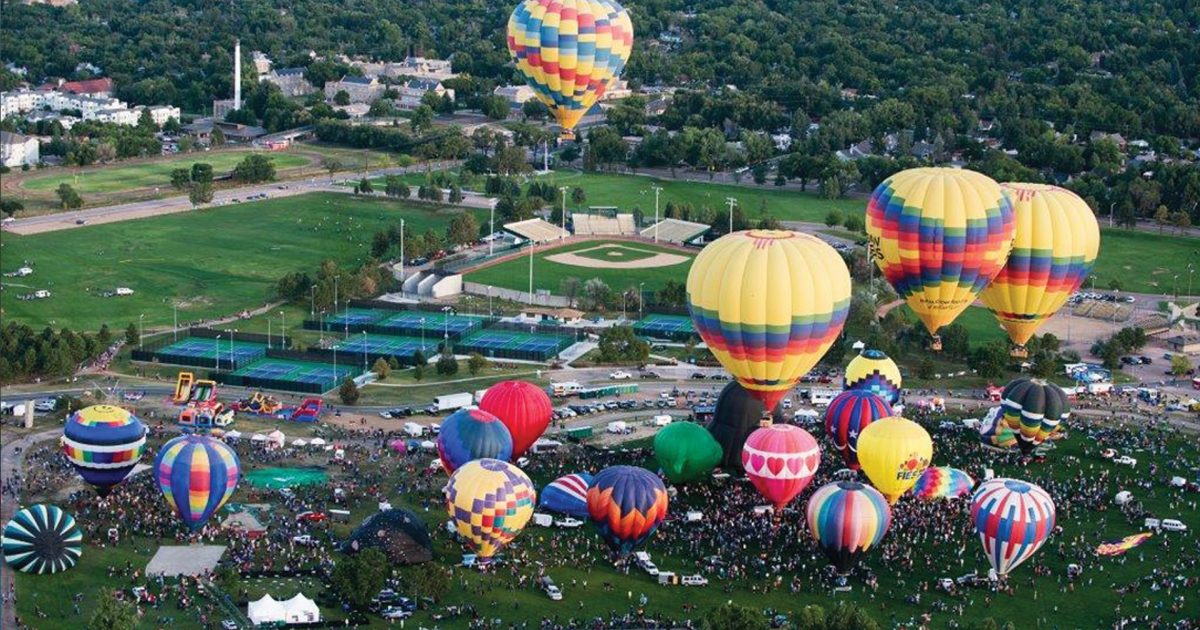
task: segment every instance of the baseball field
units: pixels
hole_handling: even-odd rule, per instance
[[[613,240],[594,240],[536,252],[533,257],[533,284],[535,291],[541,289],[560,295],[563,280],[569,277],[577,278],[582,282],[595,278],[601,279],[615,292],[630,289],[637,290],[643,282],[645,291],[655,291],[663,287],[668,280],[685,281],[694,254],[676,249],[656,246],[650,243]],[[528,254],[470,272],[464,277],[467,281],[523,291],[528,290],[530,262]]]

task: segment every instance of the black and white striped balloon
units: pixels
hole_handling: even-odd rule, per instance
[[[49,574],[67,570],[76,564],[82,553],[82,534],[74,518],[57,506],[38,504],[18,512],[3,530],[2,547],[5,562],[17,570],[28,573]]]

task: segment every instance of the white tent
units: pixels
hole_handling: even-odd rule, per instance
[[[1116,505],[1120,506],[1124,505],[1128,503],[1133,499],[1132,494],[1128,491],[1121,491],[1116,494],[1114,501]]]
[[[285,616],[285,622],[288,624],[301,624],[314,623],[320,621],[320,612],[318,607],[314,601],[298,593],[296,596],[282,603]]]
[[[284,446],[286,442],[285,434],[278,429],[276,429],[267,435],[268,442],[268,446],[280,448]]]
[[[292,445],[298,447],[302,447],[307,445],[306,441],[300,438],[296,438],[292,443]]]
[[[247,616],[254,625],[272,624],[285,621],[285,608],[283,604],[274,600],[269,594],[258,600],[250,602],[248,605]]]
[[[251,438],[251,442],[264,442],[268,439],[264,434],[255,433]]]
[[[231,430],[224,435],[228,439],[238,439],[242,437],[242,433],[236,430]]]
[[[326,444],[326,441],[319,437],[317,437],[310,440],[309,444],[315,446],[322,446]]]
[[[436,450],[437,446],[434,442],[426,440],[421,442],[420,447],[426,450]]]

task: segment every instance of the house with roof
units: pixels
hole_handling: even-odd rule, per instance
[[[31,166],[39,163],[39,144],[36,138],[6,131],[0,131],[0,163],[9,168],[20,168],[27,165]]]
[[[313,93],[317,89],[305,78],[305,69],[301,67],[274,69],[265,74],[260,74],[260,80],[276,85],[284,96],[291,97],[302,96]]]
[[[377,77],[360,77],[347,75],[336,81],[327,82],[324,87],[324,93],[327,101],[332,102],[338,92],[344,91],[349,95],[350,103],[365,103],[370,104],[379,99],[385,90],[384,84],[380,83]]]
[[[455,96],[454,90],[445,88],[440,81],[428,79],[411,79],[398,89],[399,96],[396,100],[398,106],[402,109],[415,109],[421,105],[425,94],[432,92],[440,98],[446,96],[453,100]]]
[[[63,92],[79,95],[84,95],[103,98],[111,97],[113,89],[113,82],[111,78],[105,77],[101,78],[79,81],[74,81],[64,82],[57,88]]]
[[[521,84],[517,85],[497,86],[493,91],[493,95],[502,97],[506,99],[510,105],[518,107],[535,97],[534,91],[527,85]]]

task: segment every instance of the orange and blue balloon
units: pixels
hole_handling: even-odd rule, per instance
[[[191,434],[174,438],[163,446],[156,459],[154,468],[157,481],[166,501],[171,508],[192,531],[200,529],[233,494],[240,479],[240,462],[236,453],[225,443],[210,436]]]
[[[1043,489],[1029,482],[1014,479],[996,478],[982,483],[975,491],[972,502],[971,517],[992,568],[1002,577],[1031,557],[1046,541],[1056,525],[1056,513],[1053,501]]]
[[[917,498],[928,501],[939,499],[956,498],[970,494],[974,484],[973,478],[963,470],[947,467],[929,467],[922,475],[910,492]]]
[[[513,439],[508,429],[494,414],[476,408],[458,410],[444,420],[440,429],[437,441],[437,446],[440,459],[445,470],[450,473],[470,461],[483,458],[489,458],[508,461],[513,457]]]
[[[100,496],[107,496],[115,485],[121,483],[145,453],[147,429],[137,417],[125,409],[110,405],[94,405],[78,410],[67,418],[61,443],[65,455],[83,479],[95,487]]]
[[[669,503],[666,487],[660,478],[646,469],[632,466],[619,465],[606,468],[595,476],[587,494],[588,511],[602,538],[621,556],[626,556],[649,539],[666,517]]]
[[[815,491],[807,505],[807,522],[811,533],[819,546],[839,573],[845,575],[859,562],[862,556],[879,545],[891,524],[891,509],[883,495],[873,488],[857,482],[841,481],[822,486]]]
[[[835,448],[841,455],[847,467],[853,470],[860,470],[857,451],[858,438],[862,431],[873,422],[892,415],[892,409],[888,402],[868,389],[853,389],[844,391],[832,400],[825,412],[825,423],[826,433],[833,442]]]
[[[763,497],[772,503],[777,512],[781,510],[808,486],[820,463],[821,456],[819,446],[810,433],[796,426],[784,424],[774,424],[755,430],[747,439],[742,450],[743,467],[749,479]]]

